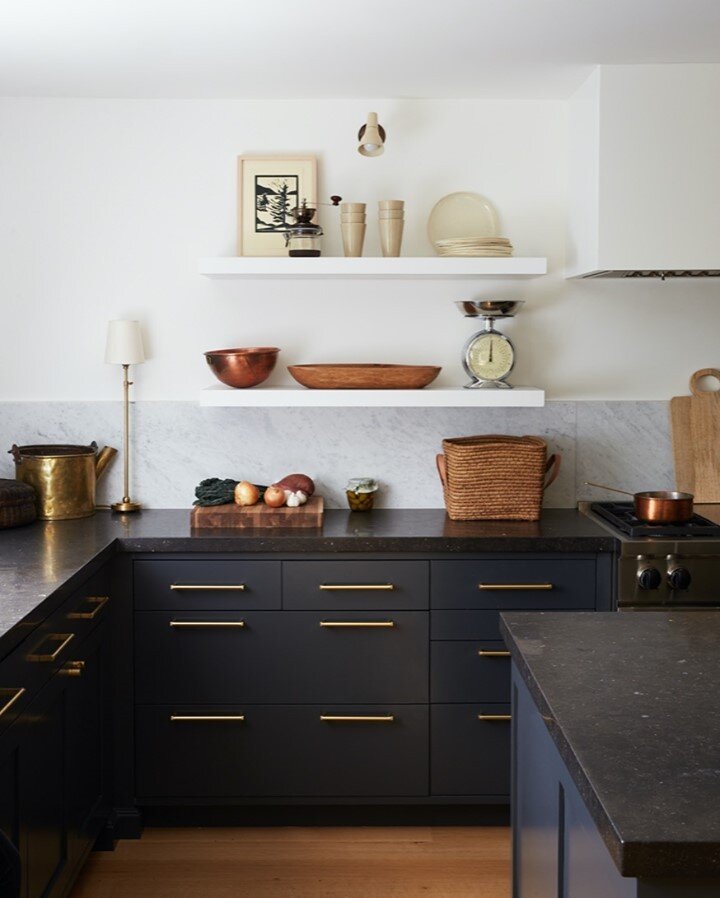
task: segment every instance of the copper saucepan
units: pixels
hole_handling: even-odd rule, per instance
[[[693,516],[693,504],[694,496],[688,493],[675,491],[647,491],[635,493],[591,482],[585,482],[586,485],[592,486],[633,497],[635,514],[637,518],[650,524],[673,523],[685,523]]]

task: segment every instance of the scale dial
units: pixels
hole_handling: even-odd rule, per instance
[[[498,383],[504,381],[513,368],[515,357],[513,345],[507,337],[495,331],[483,331],[472,336],[465,346],[463,363],[466,371],[477,383]]]

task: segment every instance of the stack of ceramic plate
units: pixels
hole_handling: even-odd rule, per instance
[[[467,257],[501,257],[512,256],[513,246],[507,238],[496,236],[486,237],[454,237],[435,240],[434,245],[437,252],[440,256]]]

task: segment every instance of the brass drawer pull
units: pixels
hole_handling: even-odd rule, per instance
[[[170,722],[245,722],[245,716],[243,715],[170,715]]]
[[[483,583],[478,583],[478,589],[482,591],[492,590],[503,591],[546,591],[554,589],[554,584],[550,583],[527,583],[523,584],[505,583],[501,584]]]
[[[75,634],[61,634],[53,633],[45,637],[50,640],[60,640],[59,644],[55,650],[51,653],[32,653],[27,656],[28,662],[40,662],[45,663],[55,661],[61,653],[74,638]]]
[[[355,591],[359,590],[378,591],[393,591],[396,587],[391,583],[383,584],[320,584],[318,588],[322,591]]]
[[[510,714],[477,714],[477,720],[485,722],[504,722],[511,721],[512,717]]]
[[[497,658],[501,658],[510,657],[510,651],[504,650],[484,650],[482,649],[478,651],[478,656],[482,657]]]
[[[7,695],[9,696],[6,702],[0,709],[0,717],[1,717],[10,710],[17,701],[27,692],[25,686],[17,689],[0,689],[0,695]]]
[[[324,722],[358,722],[363,723],[367,722],[372,723],[391,723],[395,721],[394,715],[369,715],[365,716],[349,715],[320,715],[320,720]]]
[[[172,628],[245,628],[245,621],[203,621],[199,620],[183,621],[171,620],[168,625]]]
[[[219,591],[243,591],[247,588],[245,584],[213,585],[181,584],[170,584],[170,590],[177,591],[196,591],[200,590]]]
[[[68,613],[67,618],[72,620],[76,619],[93,620],[107,603],[111,597],[108,596],[87,596],[85,600],[95,606],[93,610],[89,612],[84,612],[76,611]]]
[[[323,628],[395,628],[395,621],[320,621],[319,626]]]
[[[82,660],[77,661],[67,661],[58,672],[59,675],[75,677],[81,677],[87,663]]]

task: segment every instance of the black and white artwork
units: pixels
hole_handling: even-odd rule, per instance
[[[299,179],[298,175],[255,175],[255,233],[281,233],[286,231],[288,226],[294,222],[289,214],[290,210],[298,206]]]

